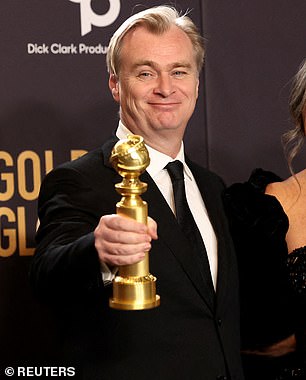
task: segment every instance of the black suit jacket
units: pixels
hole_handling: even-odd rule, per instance
[[[102,215],[115,213],[115,205],[120,199],[114,188],[115,183],[121,182],[121,178],[109,164],[110,151],[117,140],[111,139],[101,148],[89,153],[77,160],[64,164],[48,174],[42,184],[39,200],[39,211],[40,225],[37,235],[37,247],[31,269],[30,276],[35,290],[40,297],[51,302],[58,313],[65,338],[62,345],[67,361],[76,365],[85,380],[98,379],[192,379],[219,380],[224,379],[241,380],[243,376],[241,370],[239,347],[238,277],[235,257],[222,204],[221,195],[223,184],[219,177],[189,161],[186,162],[192,171],[202,195],[218,241],[218,273],[216,295],[201,272],[187,240],[182,233],[170,208],[150,176],[145,172],[140,179],[148,184],[148,190],[141,197],[148,202],[149,215],[157,221],[159,238],[153,244],[150,254],[150,272],[157,277],[157,293],[161,298],[161,305],[155,309],[140,311],[123,311],[113,310],[108,307],[108,300],[111,295],[111,286],[104,286],[101,278],[100,267],[94,244],[93,231]]]

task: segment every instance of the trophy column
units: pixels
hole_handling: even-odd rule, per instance
[[[126,140],[120,140],[114,147],[111,154],[110,161],[115,169],[123,178],[122,182],[115,185],[117,192],[122,195],[121,201],[117,203],[116,208],[117,214],[123,215],[134,219],[140,222],[147,224],[147,203],[139,196],[147,190],[147,184],[140,181],[139,176],[144,172],[150,161],[148,152],[144,144],[141,136],[135,135],[129,135]],[[143,260],[135,264],[123,266],[119,267],[119,273],[115,278],[113,282],[113,298],[110,299],[109,304],[111,308],[125,310],[140,310],[154,308],[160,305],[160,298],[156,293],[156,278],[149,273],[149,252],[146,252]]]

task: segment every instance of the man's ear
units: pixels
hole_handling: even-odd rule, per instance
[[[115,74],[111,74],[109,78],[109,87],[111,91],[113,97],[116,102],[119,102],[120,98],[119,95],[119,83],[116,75]]]
[[[196,87],[196,100],[198,98],[199,90],[199,83],[200,85],[199,79],[198,79]]]

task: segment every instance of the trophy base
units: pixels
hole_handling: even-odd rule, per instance
[[[131,277],[122,277],[118,276],[114,279],[113,284],[113,297],[109,301],[109,306],[114,309],[125,310],[138,310],[151,309],[160,306],[160,299],[159,295],[156,295],[156,278],[150,274],[143,277],[129,276]]]

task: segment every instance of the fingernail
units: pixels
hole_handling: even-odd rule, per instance
[[[145,252],[146,251],[151,249],[151,244],[146,244],[144,248]]]

